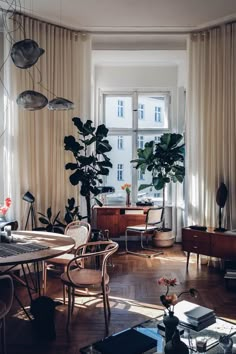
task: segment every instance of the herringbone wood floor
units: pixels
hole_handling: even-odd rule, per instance
[[[109,267],[111,290],[110,298],[111,308],[110,333],[117,332],[159,314],[160,304],[159,298],[164,289],[157,285],[157,279],[163,275],[177,278],[178,284],[175,288],[176,294],[191,287],[197,288],[199,292],[199,297],[193,301],[204,306],[214,308],[217,315],[236,320],[236,312],[235,289],[226,290],[222,271],[204,265],[197,267],[195,257],[191,257],[188,273],[186,270],[186,258],[181,249],[181,245],[176,245],[172,248],[164,249],[164,254],[152,260],[131,255],[118,254],[114,255],[112,260],[113,266]],[[46,343],[33,338],[31,324],[25,317],[16,302],[7,318],[7,340],[8,354],[80,354],[80,348],[104,337],[105,333],[103,310],[102,303],[86,298],[78,298],[76,308],[72,320],[70,332],[68,336],[65,330],[67,307],[63,305],[58,307],[56,311],[56,325],[57,337],[55,341]],[[51,276],[48,283],[48,296],[58,299],[62,299],[62,291],[60,279]],[[17,285],[16,292],[25,304],[29,304],[27,293],[23,287]]]

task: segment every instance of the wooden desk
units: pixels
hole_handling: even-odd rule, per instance
[[[199,254],[226,259],[232,260],[236,260],[236,235],[220,232],[215,232],[213,228],[209,228],[205,231],[194,230],[189,228],[182,228],[182,243],[183,251],[187,251],[187,263],[186,265],[188,269],[190,253],[194,253],[197,254],[197,260],[199,260]]]
[[[101,207],[95,206],[93,209],[93,226],[98,229],[104,230],[109,229],[109,237],[119,237],[125,235],[125,231],[127,226],[136,225],[145,223],[146,217],[146,213],[150,206],[141,207],[133,206],[125,207],[127,206],[105,206]]]

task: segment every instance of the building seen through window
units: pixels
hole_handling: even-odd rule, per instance
[[[117,145],[118,149],[121,150],[124,148],[123,143],[123,136],[118,136]]]
[[[140,104],[142,103],[138,104],[138,119],[144,119],[144,104]]]
[[[124,101],[122,100],[118,100],[117,107],[117,113],[118,117],[124,117]]]

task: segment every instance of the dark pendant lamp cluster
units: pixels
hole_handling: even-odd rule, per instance
[[[33,90],[26,90],[18,95],[16,102],[22,108],[26,110],[32,111],[39,110],[47,106],[49,110],[69,110],[74,108],[74,103],[64,98],[58,97],[48,101],[47,97],[40,93]],[[25,39],[14,43],[11,49],[10,55],[14,64],[21,69],[27,69],[34,65],[38,60],[41,55],[44,54],[45,50],[39,47],[35,41],[31,39]]]

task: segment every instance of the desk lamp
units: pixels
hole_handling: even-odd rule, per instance
[[[26,230],[28,225],[29,217],[31,214],[31,227],[33,230],[36,226],[36,222],[34,210],[33,203],[34,205],[35,198],[29,191],[27,192],[26,192],[22,198],[22,199],[28,203],[30,203],[30,205],[29,209],[25,226],[25,230]]]

